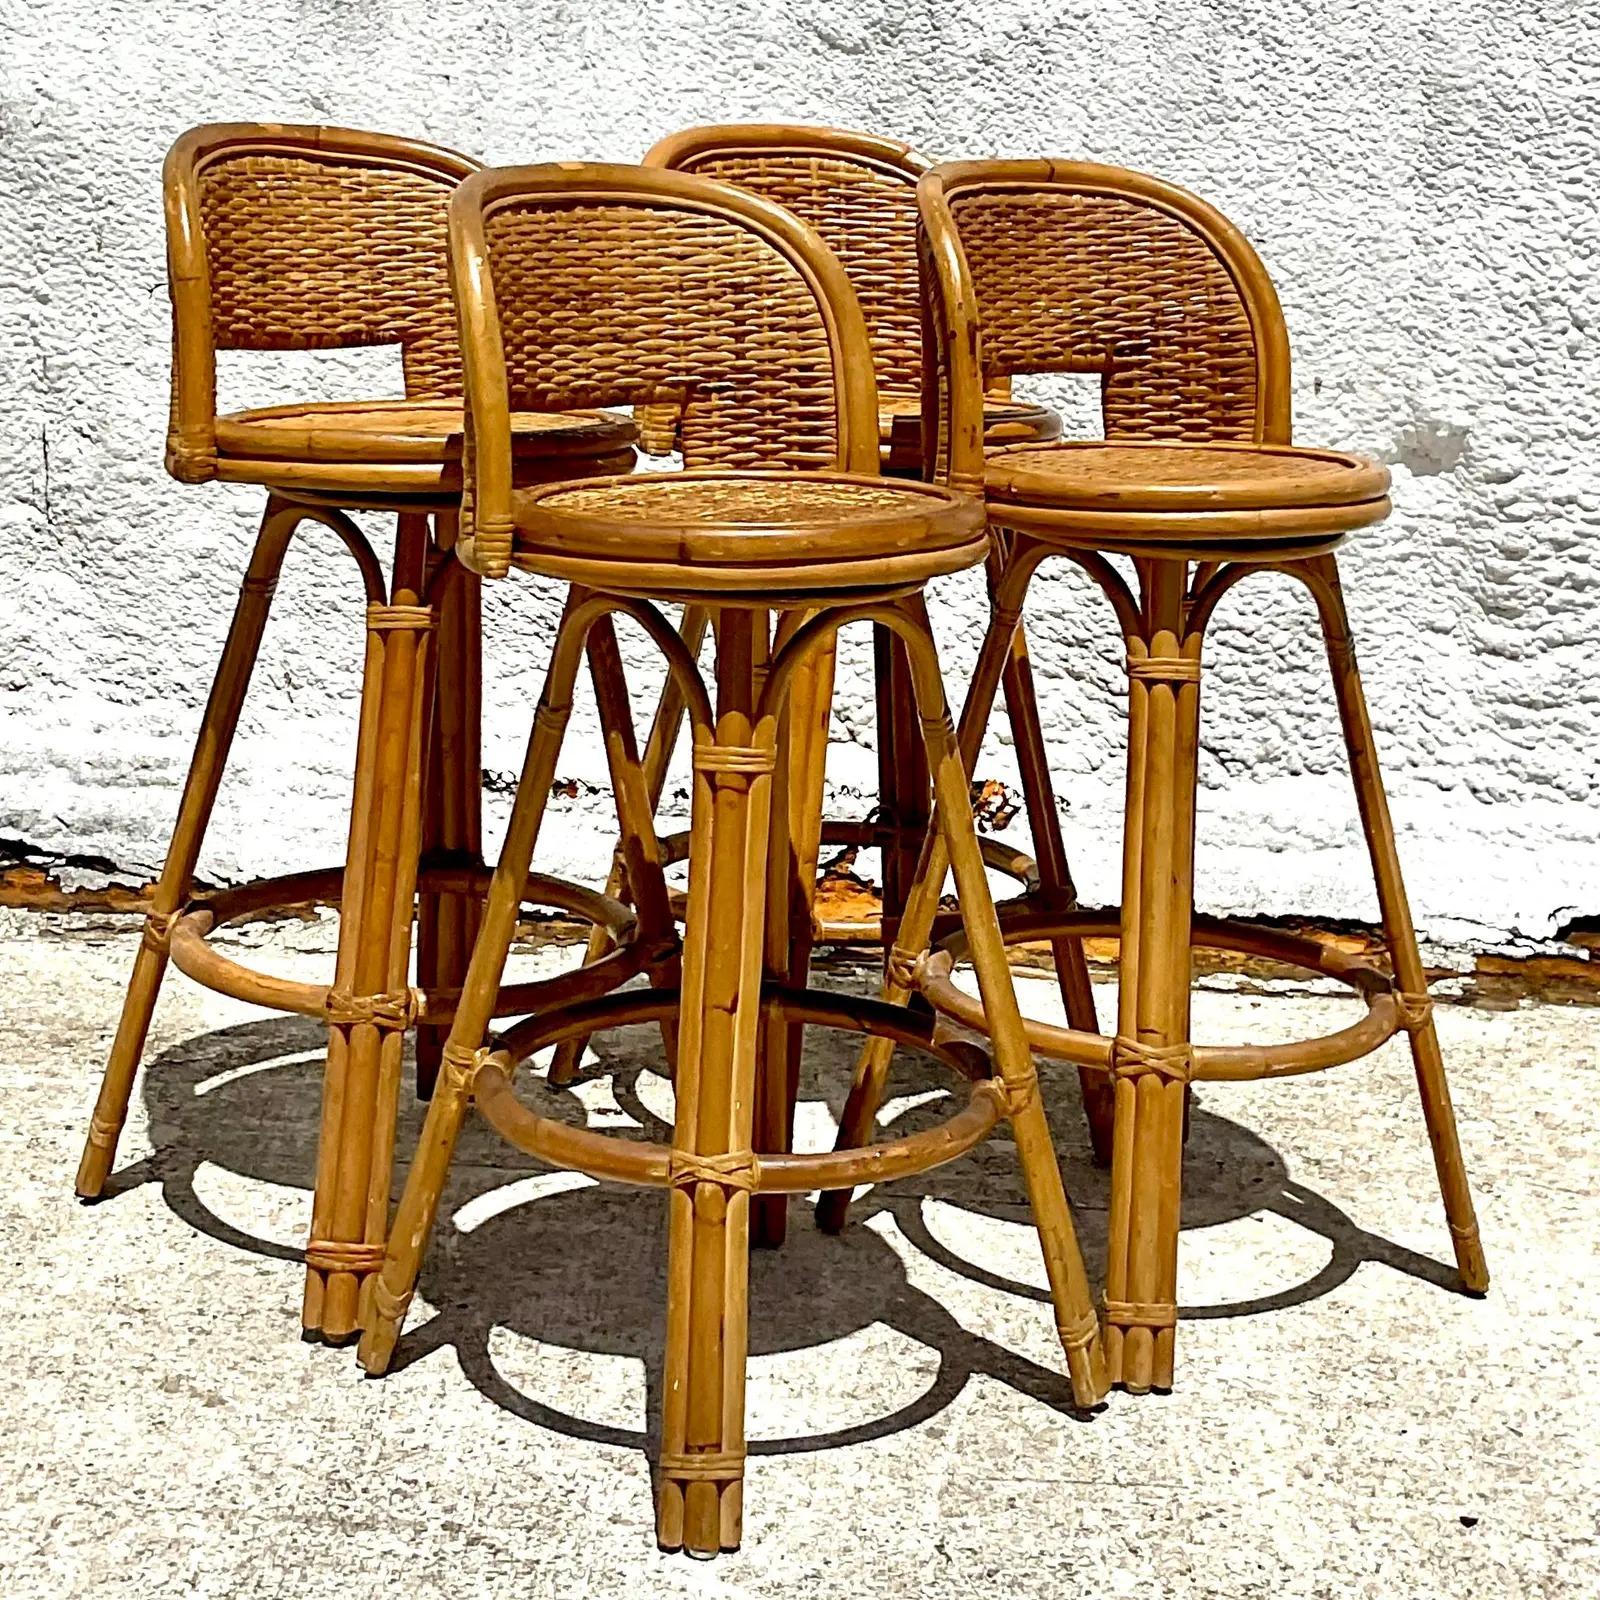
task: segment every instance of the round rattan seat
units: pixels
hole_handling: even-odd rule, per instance
[[[1100,547],[1188,544],[1312,545],[1319,550],[1351,530],[1382,520],[1389,512],[1387,469],[1369,456],[1276,444],[1063,441],[1010,447],[990,454],[984,466],[985,491],[996,519],[1048,538],[1091,541]]]
[[[290,493],[311,489],[325,494],[406,496],[461,493],[463,405],[455,399],[304,403],[237,412],[216,418],[217,476],[225,481],[259,483]],[[626,469],[637,430],[626,416],[599,411],[519,412],[510,418],[514,463],[522,481],[569,477],[581,471]]]
[[[671,595],[691,577],[697,592],[766,593],[779,583],[786,592],[891,592],[982,561],[987,549],[983,508],[978,500],[937,487],[839,472],[700,472],[604,478],[527,489],[513,495],[514,563],[524,569],[629,595]]]

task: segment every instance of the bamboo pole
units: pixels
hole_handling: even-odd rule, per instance
[[[138,1067],[168,961],[168,941],[173,920],[191,891],[194,872],[260,647],[281,565],[303,513],[281,499],[269,496],[202,719],[162,872],[156,885],[76,1177],[76,1193],[87,1201],[100,1197],[112,1166]]]

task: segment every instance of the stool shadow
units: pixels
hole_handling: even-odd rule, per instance
[[[657,1193],[583,1181],[506,1206],[463,1230],[445,1220],[510,1183],[548,1171],[469,1117],[421,1281],[414,1325],[397,1347],[394,1371],[448,1345],[473,1386],[512,1415],[576,1438],[638,1450],[654,1443],[644,1431],[561,1412],[520,1389],[497,1367],[491,1346],[497,1329],[570,1351],[638,1360],[644,1371],[650,1419],[658,1416],[665,1290],[665,1204]],[[785,1247],[751,1256],[751,1355],[822,1347],[879,1324],[932,1350],[937,1368],[920,1395],[855,1427],[750,1442],[752,1455],[812,1451],[889,1436],[938,1414],[976,1374],[991,1376],[1068,1416],[1075,1413],[1065,1376],[963,1326],[942,1303],[911,1282],[903,1256],[869,1219],[882,1214],[911,1250],[987,1289],[1044,1302],[1045,1290],[964,1258],[929,1228],[929,1201],[1025,1225],[1029,1214],[1010,1139],[1002,1134],[952,1165],[859,1197],[844,1237],[820,1235],[803,1200],[795,1200]],[[198,1036],[166,1051],[142,1075],[153,1152],[113,1177],[107,1198],[155,1182],[172,1212],[200,1232],[253,1254],[299,1263],[299,1249],[255,1236],[204,1203],[195,1178],[207,1163],[253,1181],[309,1190],[313,1178],[324,1032],[307,1018],[277,1017]],[[1454,1290],[1452,1269],[1362,1228],[1332,1202],[1291,1178],[1279,1153],[1249,1130],[1197,1105],[1187,1156],[1207,1177],[1185,1189],[1184,1226],[1197,1229],[1269,1211],[1324,1238],[1330,1258],[1311,1278],[1247,1300],[1181,1311],[1184,1319],[1236,1317],[1303,1304],[1333,1291],[1369,1261]],[[524,1069],[518,1092],[539,1112],[580,1123],[589,1117],[577,1089],[603,1078],[618,1109],[644,1139],[666,1140],[671,1130],[646,1101],[666,1102],[660,1086],[646,1083],[659,1056],[659,1034],[637,1027],[595,1041],[577,1085],[553,1089],[536,1070]],[[1103,1276],[1107,1177],[1091,1165],[1071,1068],[1045,1063],[1046,1102],[1092,1279]],[[891,1075],[882,1133],[905,1134],[943,1119],[954,1109],[951,1083],[938,1065],[902,1051]],[[810,1028],[800,1095],[838,1115],[853,1053],[852,1039]],[[404,1093],[395,1181],[401,1182],[425,1109]]]

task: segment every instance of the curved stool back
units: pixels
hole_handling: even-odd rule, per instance
[[[1143,174],[1091,163],[1025,160],[950,163],[931,170],[919,183],[925,290],[948,410],[940,410],[940,470],[973,487],[982,482],[982,385],[1000,376],[1056,372],[1100,375],[1105,438],[1286,443],[1290,436],[1289,346],[1278,298],[1259,258],[1242,234],[1212,207],[1180,188]]]
[[[838,261],[789,215],[751,195],[689,176],[619,165],[572,163],[491,171],[471,181],[452,204],[451,216],[472,437],[466,462],[471,521],[464,529],[463,556],[490,576],[509,569],[512,479],[507,420],[511,410],[673,402],[680,406],[685,459],[692,466],[876,468],[875,396],[870,368],[846,358],[866,337],[859,309]]]
[[[207,481],[216,472],[217,350],[287,351],[398,345],[402,352],[406,396],[412,400],[460,396],[460,366],[446,260],[446,206],[456,185],[480,166],[472,158],[416,141],[346,129],[264,124],[218,124],[193,129],[174,144],[163,169],[170,283],[174,316],[172,420],[168,438],[168,469],[185,482]]]

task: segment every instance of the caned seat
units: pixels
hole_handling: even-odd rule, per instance
[[[1214,547],[1293,545],[1327,541],[1388,516],[1389,470],[1372,458],[1348,452],[1239,442],[1188,443],[1081,441],[1011,447],[985,457],[984,490],[998,520],[1046,537],[1132,551],[1168,550],[1175,544],[1215,552]]]
[[[430,1111],[393,1225],[359,1358],[371,1374],[387,1369],[411,1301],[457,1137],[470,1105],[511,1143],[557,1166],[667,1191],[668,1255],[656,1525],[660,1545],[705,1556],[739,1545],[742,1525],[749,1249],[761,1210],[818,1187],[911,1175],[962,1154],[1008,1120],[1029,1194],[1074,1399],[1092,1406],[1105,1391],[1097,1323],[1007,969],[921,590],[927,578],[984,561],[989,547],[981,502],[960,491],[878,478],[877,400],[861,310],[838,261],[811,230],[777,206],[724,183],[655,168],[573,163],[486,173],[464,184],[451,206],[453,268],[468,363],[468,519],[458,553],[488,574],[519,568],[570,583],[506,836]],[[624,615],[660,648],[691,735],[692,809],[681,963],[651,984],[541,1011],[485,1043],[570,713],[577,667],[596,634],[614,657],[613,616]],[[909,900],[934,904],[951,869],[993,1036],[993,1056],[935,1035],[928,1012],[908,1006],[910,969],[894,964],[876,1000],[811,990],[790,946],[790,899],[819,804],[808,771],[796,768],[793,724],[818,708],[796,701],[813,657],[852,622],[890,627],[907,648],[917,723],[935,780],[941,857]],[[805,1023],[847,1029],[925,1050],[967,1082],[966,1104],[936,1126],[876,1145],[822,1153],[792,1149],[799,1055],[786,1042]],[[538,1113],[515,1094],[517,1064],[539,1049],[641,1019],[659,1022],[674,1057],[672,1143],[627,1139]],[[512,481],[508,418],[522,404],[650,404],[672,388],[691,387],[680,421],[685,452],[710,458],[681,474],[519,488]],[[623,860],[642,922],[668,933],[648,773],[632,760],[613,769]],[[714,682],[656,603],[674,598],[715,613]]]
[[[928,315],[937,348],[927,402],[945,482],[984,491],[997,542],[991,616],[959,727],[964,758],[975,760],[1034,574],[1052,557],[1084,569],[1109,601],[1126,648],[1128,753],[1121,906],[1114,913],[1060,912],[1019,900],[1000,910],[1008,939],[1118,935],[1120,954],[1116,1032],[1028,1020],[1033,1048],[1101,1079],[1114,1103],[1104,1327],[1112,1379],[1134,1393],[1172,1385],[1178,1314],[1178,1242],[1183,1139],[1192,1082],[1286,1077],[1355,1061],[1399,1033],[1407,1035],[1461,1287],[1481,1293],[1487,1273],[1334,554],[1344,538],[1389,514],[1388,469],[1361,454],[1290,445],[1288,338],[1271,280],[1246,240],[1210,206],[1168,183],[1121,169],[1068,161],[956,162],[926,174],[918,187]],[[1313,940],[1194,913],[1193,878],[1203,644],[1216,608],[1239,582],[1266,571],[1299,580],[1315,600],[1381,912],[1389,962],[1353,959]],[[1278,959],[1348,983],[1366,1005],[1360,1020],[1324,1037],[1281,1044],[1204,1045],[1190,1037],[1190,983],[1195,943]],[[1024,445],[984,454],[981,393],[995,375],[1075,370],[1100,376],[1107,441]],[[983,1031],[984,1007],[951,979],[966,946],[958,931],[925,951],[933,916],[903,919],[894,957],[915,967],[918,992],[950,1023]],[[864,1047],[839,1129],[841,1144],[866,1138],[883,1091],[887,1055],[876,1039]],[[837,1191],[818,1206],[830,1226],[841,1223],[848,1195]]]
[[[985,552],[986,526],[979,501],[932,486],[841,474],[691,472],[679,475],[594,480],[518,491],[511,498],[517,531],[511,560],[522,570],[605,587],[611,593],[672,597],[691,581],[699,593],[725,593],[747,599],[767,593],[840,595],[856,590],[885,595],[974,564]]]
[[[461,359],[446,265],[446,205],[455,186],[479,167],[471,158],[420,142],[350,129],[229,123],[190,130],[171,149],[163,172],[174,356],[166,467],[182,483],[252,483],[268,490],[265,512],[218,669],[76,1178],[80,1196],[98,1198],[110,1171],[145,1038],[169,959],[190,978],[244,1000],[326,1021],[328,1053],[302,1318],[306,1333],[342,1341],[357,1331],[382,1249],[404,1036],[415,1035],[418,1092],[430,1090],[488,876],[481,857],[480,602],[477,578],[450,557],[461,501],[464,440]],[[195,894],[194,871],[287,551],[305,524],[331,529],[357,564],[366,601],[364,677],[346,864],[210,894]],[[398,346],[405,387],[401,397],[283,405],[219,414],[217,351],[323,350]],[[634,424],[622,416],[557,406],[521,408],[506,433],[514,481],[528,483],[623,471],[633,462]],[[328,982],[291,981],[255,970],[206,942],[216,928],[309,901],[339,904],[339,950]],[[612,897],[546,879],[523,887],[536,903],[557,905],[602,927],[605,949],[592,970],[506,990],[505,1005],[526,1009],[563,992],[594,994],[638,972],[645,958],[634,912]],[[389,574],[349,511],[393,512],[398,531]]]
[[[258,484],[290,493],[315,490],[339,499],[355,496],[459,497],[461,485],[463,406],[455,399],[420,399],[306,403],[270,407],[219,415],[216,420],[216,476],[222,481]],[[630,418],[598,412],[518,412],[510,421],[513,450],[520,476],[543,479],[632,461],[636,430]]]

